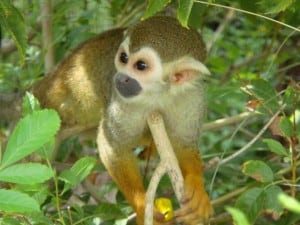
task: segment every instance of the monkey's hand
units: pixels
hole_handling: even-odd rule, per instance
[[[174,218],[167,220],[169,219],[166,219],[165,215],[164,215],[155,208],[154,211],[154,223],[152,224],[157,225],[170,225],[174,224]]]
[[[190,224],[192,225],[201,223],[204,224],[208,222],[209,217],[213,214],[213,210],[208,195],[205,190],[202,181],[203,180],[196,177],[193,180],[193,177],[186,177],[185,182],[185,188],[183,196],[181,202],[182,207],[175,211],[175,218],[176,222],[186,224]]]

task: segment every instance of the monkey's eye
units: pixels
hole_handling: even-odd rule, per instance
[[[140,60],[136,62],[135,66],[137,69],[142,71],[146,69],[148,66],[144,61]]]
[[[128,57],[126,53],[122,52],[120,56],[120,61],[125,64],[128,62]]]

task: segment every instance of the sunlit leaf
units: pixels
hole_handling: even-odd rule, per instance
[[[48,167],[44,165],[37,163],[27,163],[23,164],[19,164],[13,165],[2,170],[0,170],[0,180],[2,181],[15,183],[22,184],[30,184],[41,183],[53,177],[53,171]]]
[[[226,207],[226,211],[228,211],[231,215],[233,219],[235,225],[250,225],[250,224],[247,219],[244,213],[240,210],[236,208],[230,207]]]
[[[81,182],[91,171],[95,165],[96,163],[96,159],[91,157],[84,157],[77,161],[70,169],[63,171],[59,177],[59,179],[63,180],[65,182],[65,186],[63,192],[64,192],[70,188],[75,186]]]
[[[4,153],[0,168],[3,168],[19,160],[35,151],[51,140],[58,130],[60,125],[60,120],[58,114],[53,110],[46,110],[36,111],[26,116],[20,120],[12,134],[8,142],[7,147]]]
[[[0,211],[15,213],[36,212],[40,211],[38,203],[32,198],[26,194],[11,190],[0,189]]]
[[[300,214],[300,202],[298,201],[294,198],[283,193],[281,193],[278,195],[278,199],[281,204],[287,209],[293,212]]]

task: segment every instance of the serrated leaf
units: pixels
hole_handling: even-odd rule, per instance
[[[52,155],[53,157],[53,152],[55,148],[56,144],[55,143],[56,140],[54,136],[50,141],[43,145],[42,148],[38,149],[35,153],[36,154],[42,158],[43,159],[48,160],[46,159],[51,159]]]
[[[38,203],[32,198],[26,194],[12,190],[10,190],[0,189],[0,211],[8,212],[13,213],[19,213],[34,212],[38,212],[40,211]]]
[[[270,149],[270,151],[275,153],[279,155],[288,157],[289,155],[287,151],[282,145],[282,144],[277,141],[273,139],[264,139],[263,142],[267,144],[269,149]]]
[[[67,190],[75,186],[81,182],[91,171],[95,165],[96,163],[96,159],[91,157],[84,157],[77,161],[70,169],[63,171],[59,177],[59,179],[63,180],[65,182],[65,186],[63,192],[63,193]]]
[[[9,140],[0,165],[0,169],[5,167],[25,157],[43,146],[43,145],[51,140],[58,130],[60,125],[60,120],[58,114],[53,110],[46,110],[36,111],[26,116],[20,120],[12,134]]]
[[[250,225],[250,222],[249,224],[248,220],[245,215],[241,210],[231,207],[226,207],[226,211],[228,211],[231,215],[233,219],[235,225]]]
[[[179,6],[177,12],[177,17],[180,22],[182,26],[187,27],[188,27],[188,20],[191,13],[192,8],[194,1],[195,0],[179,0]]]
[[[279,124],[279,127],[282,133],[287,137],[292,137],[293,135],[293,125],[291,121],[290,122],[289,118],[285,117],[281,117]]]
[[[281,193],[278,195],[278,199],[281,204],[287,209],[293,212],[300,214],[300,202],[298,201],[294,198],[283,193]]]
[[[144,14],[142,18],[145,19],[146,19],[154,15],[158,12],[160,11],[168,5],[171,1],[172,0],[159,0],[161,1],[154,0],[150,0],[147,6],[146,12]]]
[[[27,41],[26,28],[24,19],[20,12],[9,2],[11,1],[0,1],[0,25],[4,27],[11,35],[20,53],[21,57],[21,63],[23,64],[25,57],[26,43]]]
[[[241,210],[246,216],[251,225],[252,224],[253,224],[258,216],[262,212],[264,203],[264,189],[262,188],[253,188],[249,190],[248,190],[241,195],[238,199],[236,203],[235,207]]]
[[[268,165],[261,161],[255,160],[251,160],[246,162],[243,164],[243,170],[242,170],[244,174],[251,177],[260,182],[266,183],[264,182],[269,182],[273,181],[274,175],[273,176],[273,172],[271,169]]]
[[[39,102],[31,93],[27,92],[26,92],[22,102],[22,112],[23,116],[27,116],[25,115],[32,113],[34,111],[41,110]]]
[[[54,175],[52,170],[48,167],[44,165],[36,163],[25,163],[23,164],[18,164],[8,167],[7,168],[0,171],[0,180],[2,181],[15,183],[20,184],[30,184],[41,183],[49,179]]]

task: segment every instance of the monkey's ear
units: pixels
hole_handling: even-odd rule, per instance
[[[174,68],[170,76],[170,79],[171,83],[177,84],[181,84],[185,82],[189,82],[199,78],[199,76],[211,75],[210,74],[210,73],[206,66],[193,58],[187,57],[189,58],[184,58],[175,63]]]

